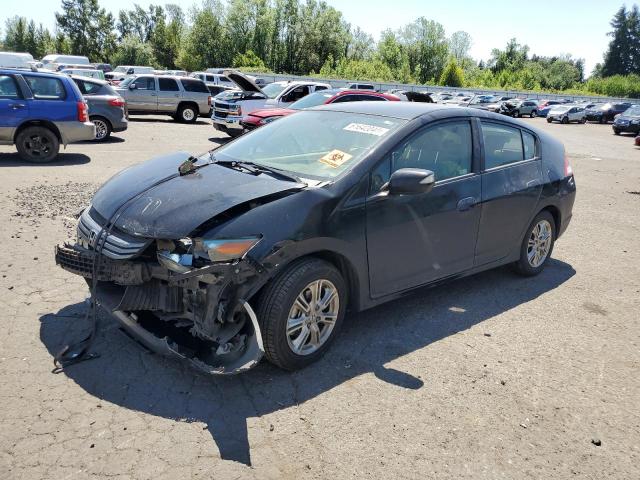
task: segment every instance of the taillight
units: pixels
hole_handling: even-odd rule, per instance
[[[119,107],[123,107],[125,106],[125,102],[124,99],[120,98],[116,98],[109,100],[108,104],[111,106]]]
[[[87,104],[83,101],[78,101],[77,104],[77,118],[79,122],[83,122],[83,123],[88,121],[88,108]]]
[[[565,152],[564,161],[564,176],[567,177],[573,175],[573,171],[569,161],[568,157]]]

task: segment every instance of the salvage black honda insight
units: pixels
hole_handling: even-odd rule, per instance
[[[178,152],[130,167],[110,179],[95,195],[78,220],[77,241],[56,247],[56,263],[94,284],[95,301],[110,312],[132,336],[156,352],[183,359],[213,374],[235,373],[254,366],[262,356],[284,369],[299,369],[320,358],[338,334],[346,312],[364,310],[422,287],[511,263],[523,276],[541,273],[571,218],[576,186],[563,146],[549,135],[519,121],[477,109],[399,102],[361,102],[329,105],[287,116],[197,158]]]

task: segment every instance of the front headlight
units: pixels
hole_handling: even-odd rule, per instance
[[[160,264],[177,273],[185,273],[193,269],[205,266],[213,262],[229,262],[243,258],[260,240],[260,236],[251,236],[232,239],[222,239],[186,238],[175,241],[169,240],[157,240],[157,258]]]
[[[199,258],[203,258],[212,262],[226,262],[242,258],[247,253],[259,242],[260,237],[251,236],[233,239],[208,239],[200,238],[194,239],[194,255]]]

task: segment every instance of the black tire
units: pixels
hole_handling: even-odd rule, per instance
[[[59,141],[55,133],[48,128],[39,126],[26,127],[16,136],[16,147],[22,159],[29,162],[36,163],[47,163],[52,161],[57,157],[59,150]]]
[[[295,370],[303,368],[319,359],[326,351],[339,332],[342,324],[347,304],[347,290],[345,282],[341,274],[332,264],[317,258],[308,257],[295,262],[269,283],[261,294],[258,302],[257,315],[261,330],[266,358],[272,363],[286,370]],[[339,300],[338,313],[333,329],[322,345],[312,353],[302,355],[295,353],[289,345],[288,337],[286,331],[289,314],[298,296],[310,283],[322,279],[330,281],[336,288]]]
[[[552,123],[552,118],[548,118],[546,119],[547,123]]]
[[[106,118],[99,116],[90,117],[90,121],[92,121],[96,127],[96,133],[95,142],[101,142],[107,140],[110,136],[112,132],[112,126],[110,122]]]
[[[604,117],[605,116],[600,116],[598,122],[598,123],[602,124],[607,122],[606,121]]]
[[[533,276],[537,275],[543,270],[552,254],[556,237],[556,227],[554,218],[548,211],[543,210],[536,216],[529,226],[522,241],[519,260],[513,264],[514,270],[519,274],[523,276]],[[543,262],[539,266],[534,266],[530,263],[528,258],[529,240],[535,227],[543,220],[548,222],[551,228],[551,241],[548,252]]]
[[[620,135],[621,131],[618,129],[613,129],[614,134],[616,135]]]
[[[568,117],[563,117],[561,121],[562,124],[568,124],[569,122],[569,121]]]
[[[227,135],[231,137],[232,138],[236,138],[242,135],[246,132],[244,130],[234,129],[227,129],[226,131]]]
[[[191,104],[184,104],[179,107],[177,114],[178,121],[185,123],[196,123],[199,113],[197,107]]]
[[[536,110],[532,110],[532,112],[530,114],[530,118],[536,118],[537,116],[537,112]]]

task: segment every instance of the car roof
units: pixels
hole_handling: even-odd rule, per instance
[[[103,85],[109,85],[109,82],[107,81],[96,78],[79,75],[71,75],[71,78],[75,80],[80,80],[85,82],[98,84]]]
[[[48,77],[63,78],[69,78],[69,76],[59,72],[55,72],[43,69],[33,70],[26,68],[20,68],[2,67],[0,69],[0,73],[7,74],[13,73],[26,74],[36,76]]]

